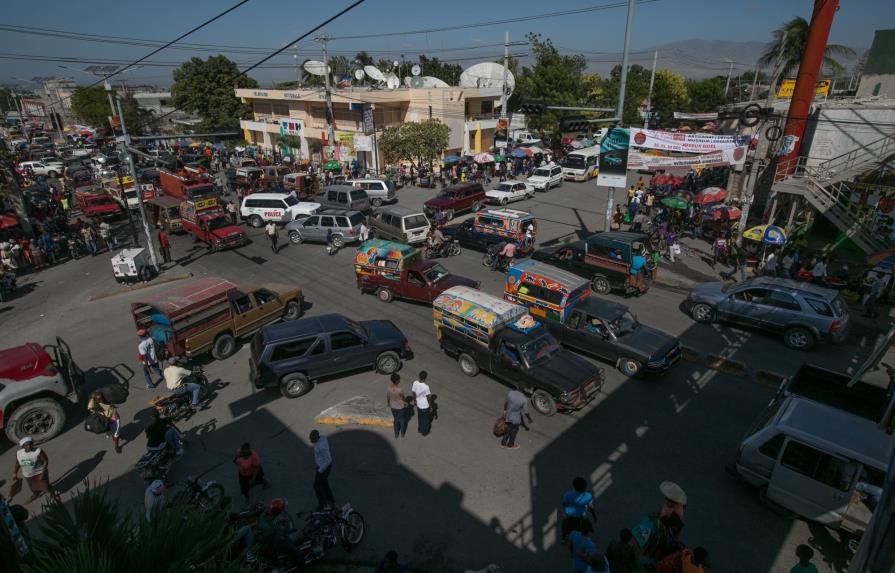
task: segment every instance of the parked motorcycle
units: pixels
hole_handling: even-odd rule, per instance
[[[170,503],[172,505],[188,505],[197,507],[204,512],[206,512],[223,507],[225,499],[225,490],[223,485],[211,480],[205,481],[193,476],[187,476],[183,483],[184,487],[175,494]]]
[[[188,418],[192,411],[191,404],[192,396],[190,392],[178,392],[162,397],[156,398],[151,402],[158,411],[161,417],[173,420],[179,420]],[[199,402],[203,402],[210,393],[209,382],[202,366],[197,365],[192,367],[192,372],[183,383],[194,383],[199,385],[200,389]]]
[[[425,250],[425,258],[430,259],[460,255],[462,251],[458,240],[446,240],[438,247],[427,243]]]

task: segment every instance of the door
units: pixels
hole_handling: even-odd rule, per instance
[[[371,360],[363,351],[366,341],[355,333],[348,331],[340,331],[330,334],[330,364],[329,373],[337,373],[349,371],[371,365]]]
[[[596,316],[588,314],[585,322],[581,327],[586,345],[582,348],[592,354],[610,362],[614,362],[618,357],[613,337],[609,330],[608,325],[600,318]]]
[[[491,355],[490,361],[492,374],[501,379],[507,381],[519,380],[520,372],[523,368],[522,363],[521,356],[518,349],[513,344],[502,340],[498,344],[497,352]]]
[[[760,328],[764,326],[766,319],[765,315],[771,311],[772,307],[763,302],[769,290],[762,288],[754,287],[741,289],[732,293],[718,305],[719,315],[728,320],[746,326]]]
[[[283,311],[283,303],[274,292],[262,288],[253,292],[253,297],[259,312],[260,322],[259,326],[267,323],[277,318],[279,318]]]
[[[587,339],[586,328],[587,322],[585,313],[580,310],[572,310],[567,320],[560,325],[563,330],[560,340],[569,346],[576,349],[583,350],[587,350]]]
[[[254,301],[254,297],[248,294],[235,291],[230,296],[230,303],[235,315],[234,324],[234,328],[236,336],[243,336],[257,329],[266,311],[260,308]]]
[[[304,220],[304,221],[301,225],[301,229],[300,233],[304,240],[319,241],[325,240],[325,235],[321,236],[320,217],[321,216],[313,215]]]
[[[413,270],[409,270],[406,274],[406,280],[402,283],[405,298],[419,302],[430,302],[434,297],[431,292],[431,288],[425,280],[420,272]]]
[[[320,224],[318,229],[319,237],[320,241],[325,241],[328,234],[337,231],[335,223],[335,218],[332,216],[320,216]]]
[[[788,293],[773,289],[769,289],[763,301],[772,308],[763,315],[763,326],[765,329],[777,332],[782,332],[785,326],[794,322],[801,316],[802,309],[799,303],[793,296]]]
[[[847,511],[852,492],[852,488],[857,468],[856,464],[846,459],[827,453],[801,442],[788,438],[783,452],[773,472],[767,493],[769,499],[805,518],[826,524],[839,524]]]

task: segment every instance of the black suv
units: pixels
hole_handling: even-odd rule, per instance
[[[278,387],[285,398],[294,398],[304,395],[312,389],[315,380],[357,370],[373,367],[381,373],[390,374],[400,369],[403,360],[412,359],[413,355],[406,337],[392,322],[387,320],[355,321],[338,314],[328,314],[320,316],[265,326],[254,337],[251,344],[250,375],[255,388]]]

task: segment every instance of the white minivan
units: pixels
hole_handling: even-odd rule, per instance
[[[254,193],[245,197],[240,208],[240,217],[256,228],[260,228],[266,221],[273,221],[277,223],[287,223],[300,218],[312,215],[320,209],[321,204],[312,202],[300,202],[294,193],[285,194],[279,193]]]
[[[531,187],[538,191],[549,191],[551,187],[558,187],[562,185],[563,181],[563,169],[558,165],[552,166],[543,166],[534,170],[532,176],[528,177],[526,181]]]

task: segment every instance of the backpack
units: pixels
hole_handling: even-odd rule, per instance
[[[97,412],[93,412],[85,418],[84,428],[89,432],[99,434],[106,432],[109,427],[109,422],[106,417]]]
[[[125,384],[115,383],[111,384],[108,384],[99,388],[99,391],[109,404],[118,405],[123,404],[129,396],[129,386]]]

